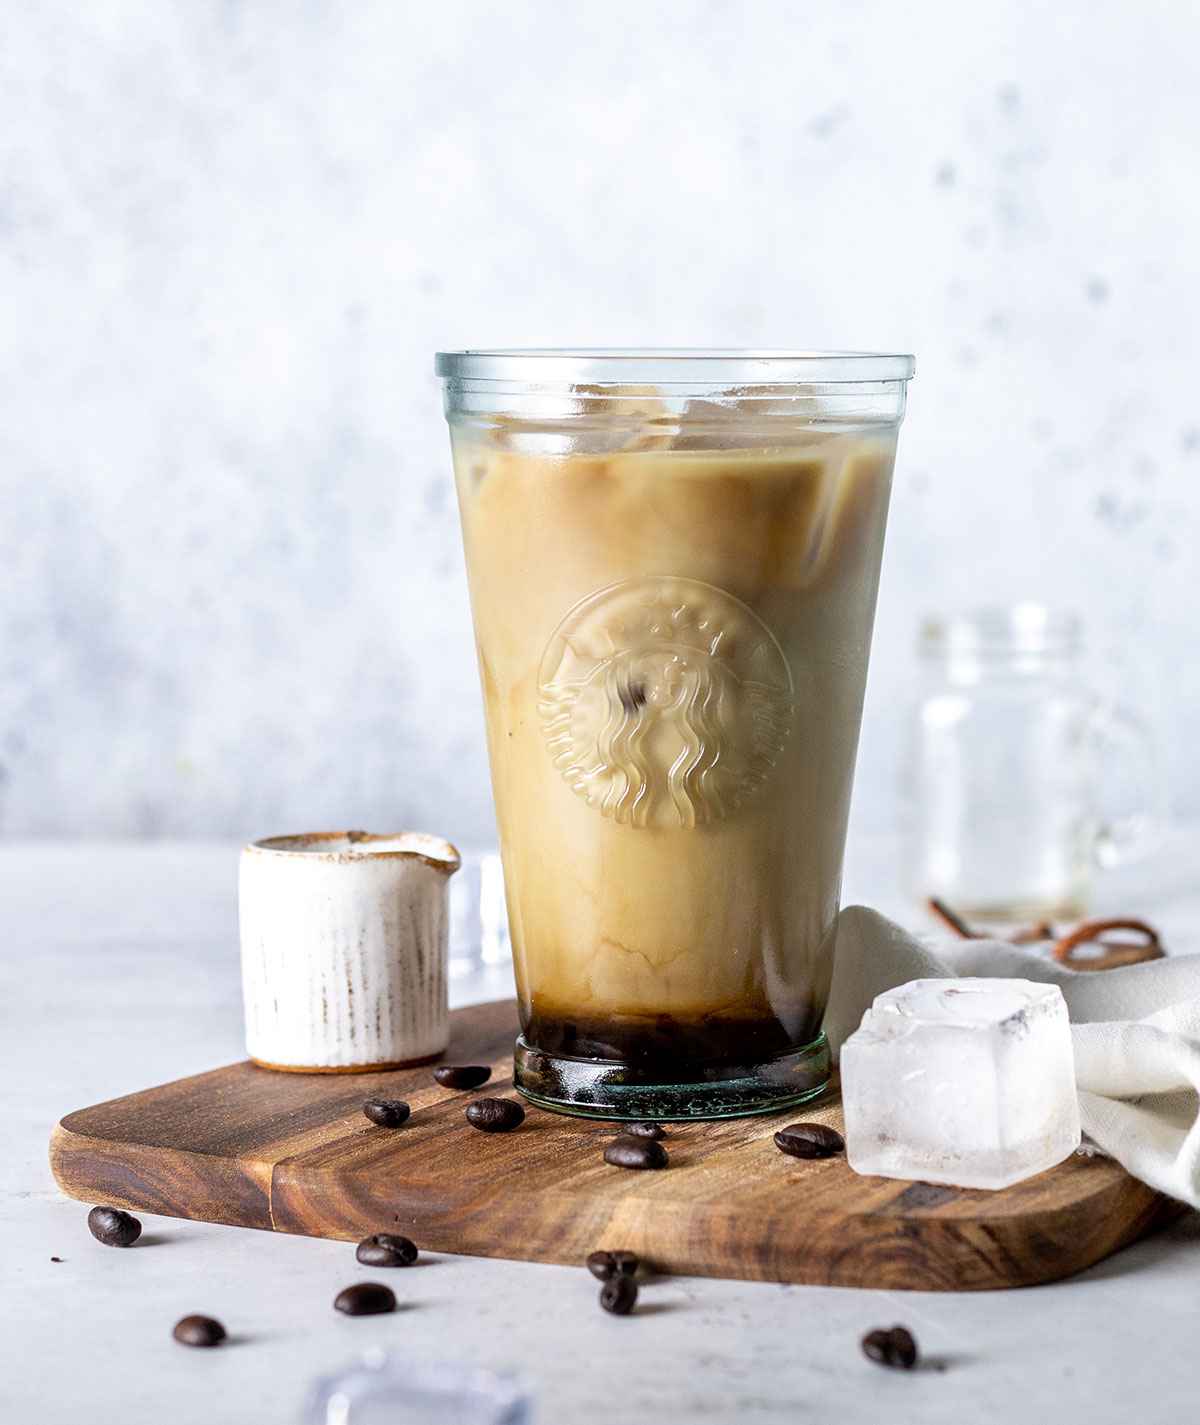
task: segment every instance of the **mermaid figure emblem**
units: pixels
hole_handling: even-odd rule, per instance
[[[539,712],[550,755],[572,789],[606,817],[633,828],[690,829],[731,815],[762,785],[782,754],[792,723],[792,676],[779,644],[753,610],[729,593],[701,581],[660,575],[621,582],[586,597],[565,616],[546,649],[539,674]]]

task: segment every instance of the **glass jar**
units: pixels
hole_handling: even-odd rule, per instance
[[[606,1118],[714,1117],[771,1110],[821,1091],[829,1069],[820,1023],[828,991],[846,824],[895,448],[912,358],[853,354],[537,351],[445,353],[438,358],[451,434],[487,723],[522,1030],[515,1057],[516,1088],[543,1106]]]
[[[925,621],[919,637],[920,689],[905,766],[907,884],[914,897],[938,897],[963,916],[999,922],[1079,917],[1087,907],[1094,868],[1134,858],[1149,846],[1161,814],[1155,750],[1148,732],[1135,712],[1102,699],[1086,685],[1081,625],[1075,616],[1029,603]]]

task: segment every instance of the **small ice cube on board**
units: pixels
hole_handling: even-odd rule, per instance
[[[857,1173],[989,1189],[1007,1187],[1059,1163],[1080,1146],[1080,1120],[1067,1009],[1059,987],[1017,979],[919,979],[879,995],[841,1051],[841,1078],[848,1161]]]

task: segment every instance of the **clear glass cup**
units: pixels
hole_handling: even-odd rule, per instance
[[[450,885],[449,968],[451,977],[457,980],[476,975],[482,970],[507,964],[511,961],[504,893],[502,865],[498,851],[490,848],[461,848],[462,868]]]
[[[1008,922],[1078,918],[1086,911],[1095,868],[1133,860],[1154,844],[1163,819],[1162,786],[1154,740],[1137,712],[1100,695],[1088,685],[1079,618],[1028,603],[925,621],[919,637],[921,684],[904,765],[906,876],[909,891],[917,898],[937,897],[968,918]]]
[[[897,433],[913,365],[911,357],[836,353],[531,351],[441,354],[487,723],[522,1031],[515,1052],[516,1087],[541,1106],[605,1118],[716,1117],[772,1110],[820,1092],[828,1077],[828,1051],[819,1029],[829,984],[845,833]]]

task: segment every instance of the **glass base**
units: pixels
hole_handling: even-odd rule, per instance
[[[830,1053],[823,1033],[807,1045],[757,1065],[717,1069],[691,1082],[657,1082],[645,1071],[623,1063],[544,1053],[519,1036],[514,1053],[514,1086],[527,1099],[541,1108],[570,1115],[597,1119],[673,1121],[733,1118],[776,1112],[813,1099],[826,1088],[830,1073]]]

